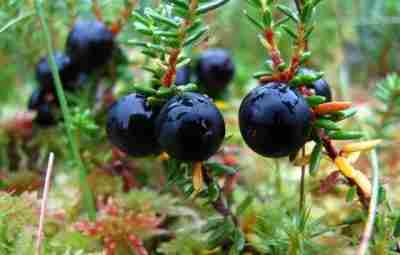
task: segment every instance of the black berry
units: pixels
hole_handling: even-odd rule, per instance
[[[261,85],[252,90],[245,98],[241,104],[239,111],[239,124],[241,133],[245,141],[252,150],[261,155],[268,157],[284,157],[301,148],[307,140],[311,124],[311,112],[304,98],[295,90],[291,88],[286,84],[274,82],[265,85]]]
[[[53,113],[52,110],[52,105],[48,103],[46,103],[39,106],[38,106],[37,110],[37,114],[35,120],[35,122],[39,125],[43,127],[49,127],[54,125],[57,123]]]
[[[210,49],[205,51],[199,56],[196,68],[196,72],[198,80],[200,85],[203,86],[207,93],[213,96],[219,95],[228,85],[232,80],[234,76],[235,69],[233,61],[230,55],[226,50],[222,49]]]
[[[333,101],[332,100],[332,92],[330,87],[327,81],[326,80],[321,78],[313,82],[312,86],[311,86],[314,90],[316,95],[322,96],[325,97],[327,102]],[[298,71],[303,74],[307,74],[311,75],[316,73],[316,72],[310,69],[304,68],[302,68]]]
[[[161,147],[171,156],[179,160],[196,161],[202,161],[207,159],[217,152],[225,136],[225,125],[223,117],[219,111],[209,98],[199,94],[188,92],[174,97],[167,102],[163,107],[156,121],[156,131]]]
[[[54,55],[55,62],[59,73],[60,79],[64,88],[68,90],[72,90],[75,89],[78,82],[79,72],[76,66],[74,66],[70,58],[66,55],[57,51]],[[36,78],[42,88],[47,91],[55,91],[53,75],[52,74],[48,56],[41,58],[36,67]]]
[[[38,107],[39,106],[46,103],[46,92],[44,89],[40,88],[36,88],[32,93],[28,103],[28,109],[31,110],[36,110]]]
[[[156,139],[154,129],[157,111],[152,109],[143,95],[137,94],[131,94],[120,99],[112,105],[108,113],[107,126],[107,134],[111,143],[127,154],[137,157],[148,156],[152,154],[156,154],[160,152],[160,148]]]
[[[191,82],[191,73],[192,71],[190,66],[187,65],[177,69],[176,73],[176,77],[175,84],[179,86],[180,85],[185,85]]]
[[[37,88],[39,89],[34,90],[30,98],[28,105],[28,109],[36,112],[36,116],[34,120],[37,124],[43,127],[49,127],[55,124],[56,124],[56,119],[52,110],[52,105],[51,103],[46,101],[46,92],[41,88]]]
[[[78,20],[73,27],[68,36],[66,46],[66,52],[70,55],[73,62],[78,65],[81,71],[89,72],[106,64],[111,58],[113,54],[114,44],[114,37],[112,32],[108,29],[104,23],[96,20]]]

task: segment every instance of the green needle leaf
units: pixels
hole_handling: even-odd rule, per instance
[[[350,140],[359,139],[363,137],[365,135],[361,132],[355,131],[334,131],[336,132],[331,132],[329,133],[329,137],[334,140]]]
[[[212,1],[209,3],[201,5],[196,9],[196,14],[201,15],[199,14],[204,14],[215,9],[216,9],[229,2],[229,0],[214,0],[216,1]]]
[[[339,130],[340,128],[338,124],[333,121],[332,121],[328,119],[320,118],[321,119],[317,119],[314,123],[314,126],[317,128],[323,128],[329,130]]]
[[[322,154],[322,150],[323,146],[321,142],[318,142],[313,149],[310,160],[310,164],[309,169],[310,175],[314,176],[316,172],[319,168]]]

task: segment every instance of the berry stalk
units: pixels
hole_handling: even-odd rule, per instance
[[[237,226],[239,225],[238,220],[237,218],[232,211],[229,206],[226,205],[226,199],[223,192],[219,192],[218,198],[213,202],[212,201],[212,205],[217,212],[222,216],[226,218],[230,216],[232,220],[236,227]],[[212,178],[204,167],[202,167],[203,174],[205,183],[208,185],[212,183]]]

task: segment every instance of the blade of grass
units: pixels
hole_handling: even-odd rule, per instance
[[[356,254],[358,255],[362,255],[366,254],[368,248],[368,244],[372,234],[374,226],[378,208],[379,183],[379,174],[380,170],[379,169],[378,156],[376,150],[373,150],[370,155],[370,159],[372,164],[373,171],[372,190],[372,194],[369,209],[368,217],[366,225],[363,234],[361,243]]]
[[[88,184],[87,179],[87,170],[81,158],[76,140],[75,139],[76,136],[74,131],[72,128],[70,111],[67,103],[61,82],[55,61],[51,35],[48,27],[45,15],[43,9],[41,0],[35,0],[35,8],[41,24],[43,37],[47,43],[47,48],[49,55],[49,61],[51,70],[55,83],[55,87],[57,96],[60,103],[62,114],[64,118],[70,151],[74,161],[77,165],[79,170],[79,178],[81,187],[83,194],[83,203],[88,215],[91,220],[95,219],[96,213],[93,195]]]
[[[0,33],[4,32],[5,31],[20,21],[24,19],[33,15],[34,13],[34,11],[30,11],[28,12],[23,14],[11,20],[6,24],[2,27],[0,29]]]
[[[378,155],[376,150],[372,150],[370,155],[370,159],[372,166],[373,173],[372,182],[372,193],[370,202],[369,206],[367,222],[363,232],[362,239],[360,245],[357,250],[356,255],[363,255],[367,253],[368,247],[372,234],[375,222],[378,209],[379,183],[379,178],[380,172]],[[348,67],[345,65],[341,65],[340,74],[339,72],[340,80],[340,85],[341,95],[343,99],[351,101],[351,95],[349,92],[349,76]],[[344,42],[342,30],[338,18],[337,20],[337,25],[339,33],[339,39],[342,43]],[[368,134],[366,128],[362,125],[362,121],[358,115],[356,115],[360,124],[360,129],[364,132]],[[370,137],[367,134],[367,141]],[[337,10],[339,9],[337,4]]]

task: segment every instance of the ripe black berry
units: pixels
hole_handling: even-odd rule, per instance
[[[187,65],[177,69],[176,73],[176,77],[175,84],[179,86],[180,85],[185,85],[191,82],[191,73],[192,71],[190,66]]]
[[[226,50],[222,49],[209,49],[201,54],[198,60],[196,68],[196,72],[199,83],[204,87],[208,94],[215,96],[221,93],[233,79],[235,69],[234,64],[230,55]]]
[[[75,64],[79,65],[80,71],[89,72],[104,65],[111,59],[114,47],[114,37],[112,32],[107,28],[105,24],[96,20],[85,21],[87,20],[78,20],[73,27],[68,36],[66,46],[66,50]]]
[[[209,98],[196,93],[189,92],[174,97],[165,104],[156,120],[156,131],[161,147],[170,155],[178,160],[197,161],[202,161],[207,159],[217,152],[225,136],[225,125],[223,117],[219,111]]]
[[[313,82],[312,87],[314,90],[316,95],[322,96],[325,97],[327,102],[333,101],[332,100],[332,92],[330,87],[327,81],[326,80],[321,78]],[[298,71],[303,74],[307,74],[311,75],[316,73],[316,72],[310,69],[304,68],[302,68]]]
[[[286,84],[276,82],[272,82],[265,85],[261,85],[252,90],[245,98],[241,104],[239,112],[239,120],[240,130],[243,137],[248,146],[257,153],[267,157],[284,157],[301,148],[307,140],[311,122],[311,112],[304,98],[295,90],[291,88]]]
[[[56,124],[56,120],[52,111],[52,107],[51,103],[46,101],[46,92],[41,88],[37,88],[39,89],[34,90],[30,98],[28,105],[28,109],[36,112],[35,123],[43,127],[48,127],[53,125]]]
[[[70,58],[66,55],[60,52],[55,52],[54,57],[58,70],[61,81],[64,88],[68,90],[74,90],[78,82],[79,75],[79,71],[73,64]],[[36,66],[36,78],[42,88],[47,91],[55,91],[54,86],[54,81],[50,66],[48,57],[42,57]]]
[[[46,103],[46,91],[42,88],[36,88],[32,93],[28,103],[28,109],[31,110],[36,110],[38,107],[39,106],[45,103]]]
[[[46,104],[39,105],[37,109],[37,114],[35,120],[35,122],[39,125],[43,127],[48,127],[52,126],[56,124],[56,120],[52,111],[52,107],[51,104],[48,103],[44,103]]]
[[[160,149],[154,131],[154,124],[157,111],[151,108],[144,96],[139,94],[131,94],[120,99],[115,103],[111,107],[108,114],[107,125],[107,134],[110,142],[124,152],[132,156],[141,157],[159,153]]]

